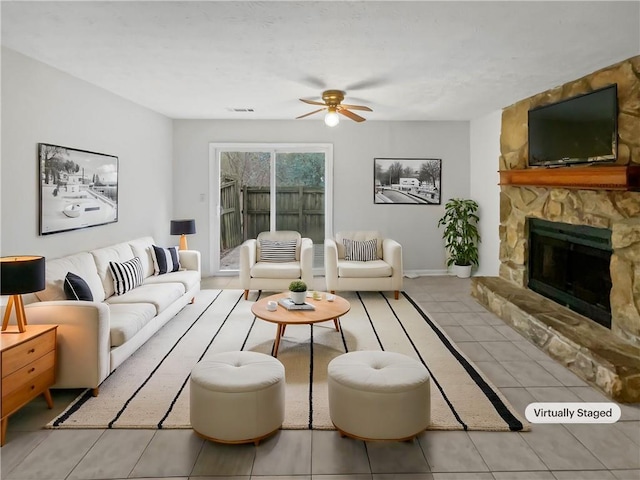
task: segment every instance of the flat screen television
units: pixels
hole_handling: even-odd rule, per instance
[[[528,113],[528,128],[529,166],[542,166],[597,162],[608,162],[615,161],[617,153],[617,84],[609,86],[555,103],[531,109]]]

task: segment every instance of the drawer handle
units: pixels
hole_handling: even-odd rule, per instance
[[[30,354],[35,352],[35,348],[32,348],[26,353]]]
[[[35,367],[33,367],[27,371],[29,372],[27,373],[31,373],[35,371]]]

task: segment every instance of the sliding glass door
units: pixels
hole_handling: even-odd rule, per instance
[[[250,232],[263,229],[269,229],[270,221],[270,201],[269,197],[271,176],[271,154],[267,151],[220,151],[219,159],[219,192],[212,192],[212,197],[219,194],[219,207],[217,211],[219,215],[214,215],[210,220],[217,228],[213,230],[219,233],[219,246],[217,252],[219,263],[219,270],[238,270],[238,247],[248,236]],[[250,217],[244,214],[248,211],[252,211]]]
[[[262,231],[277,230],[295,230],[314,241],[314,269],[321,271],[323,264],[323,243],[331,225],[331,178],[332,150],[331,145],[212,145],[212,164],[215,177],[212,182],[212,198],[218,198],[218,204],[214,206],[211,221],[217,244],[212,246],[214,253],[213,271],[219,274],[238,272],[239,264],[239,247],[245,239],[254,238]]]

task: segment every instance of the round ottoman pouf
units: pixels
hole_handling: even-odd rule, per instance
[[[328,366],[328,389],[330,417],[340,434],[364,440],[409,440],[427,428],[430,422],[430,379],[428,371],[419,361],[398,353],[379,351],[357,351],[341,355],[332,360]]]
[[[236,351],[217,354],[199,362],[192,368],[190,380],[190,419],[193,430],[202,437],[221,443],[258,443],[262,439],[277,431],[283,423],[285,394],[284,367],[275,357],[255,352]]]

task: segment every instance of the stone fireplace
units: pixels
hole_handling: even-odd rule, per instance
[[[610,229],[612,254],[610,264],[611,281],[612,285],[610,298],[611,318],[611,331],[622,339],[640,346],[640,193],[516,187],[503,187],[501,204],[500,251],[500,277],[523,288],[527,287],[529,275],[527,262],[528,256],[527,218],[540,219],[574,225],[582,225]]]
[[[500,222],[500,264],[499,277],[473,278],[472,292],[476,298],[524,334],[541,348],[586,380],[619,401],[640,401],[640,195],[634,175],[640,165],[640,55],[577,80],[521,101],[503,110],[502,120],[500,168],[501,174]],[[611,284],[609,297],[610,329],[529,290],[529,226],[532,219],[579,227],[593,227],[610,232],[610,259],[608,263]],[[603,87],[613,83],[618,84],[618,154],[615,166],[581,167],[563,167],[552,173],[554,177],[547,180],[545,170],[528,169],[527,112],[531,108],[550,103]],[[578,168],[596,178],[598,171],[615,172],[618,166],[633,181],[611,183],[591,178],[589,183],[556,180]],[[535,181],[504,181],[516,174],[536,173]],[[585,303],[602,301],[589,296]]]
[[[528,288],[573,310],[610,329],[611,321],[610,293],[612,286],[610,271],[611,253],[611,230],[603,228],[575,225],[530,218],[528,222]]]

